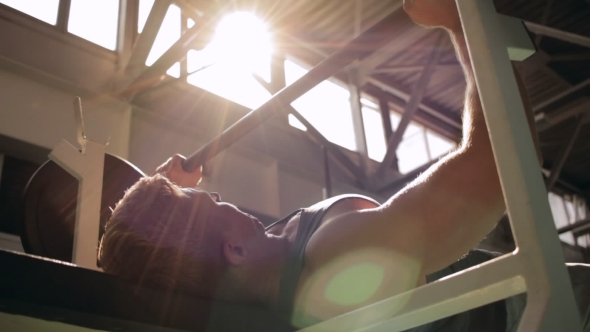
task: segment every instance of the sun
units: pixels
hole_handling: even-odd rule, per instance
[[[252,13],[248,12],[235,12],[225,16],[218,24],[214,37],[210,46],[216,62],[242,70],[255,71],[257,67],[264,64],[268,65],[269,58],[272,52],[272,48],[271,37],[266,24]]]

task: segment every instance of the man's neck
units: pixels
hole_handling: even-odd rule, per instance
[[[291,243],[288,238],[267,234],[267,238],[263,249],[265,253],[249,268],[250,271],[246,272],[247,276],[240,275],[244,271],[238,271],[232,279],[237,280],[243,280],[246,284],[239,285],[234,283],[237,289],[248,290],[244,293],[238,290],[232,292],[234,297],[239,295],[240,299],[233,299],[242,302],[254,302],[258,304],[271,309],[275,309],[278,303],[280,285],[291,245]]]

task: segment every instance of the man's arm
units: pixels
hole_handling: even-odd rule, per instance
[[[448,30],[454,43],[458,58],[464,69],[467,86],[463,118],[463,139],[457,150],[444,157],[379,208],[351,213],[342,217],[343,223],[334,223],[344,234],[350,231],[348,245],[356,248],[377,244],[420,260],[423,274],[429,274],[450,265],[478,244],[492,229],[505,211],[504,200],[496,168],[492,149],[463,33],[454,0],[417,0],[412,2],[406,0],[405,9],[415,22],[430,27],[441,26]],[[363,231],[354,226],[355,221],[361,222]],[[528,113],[530,109],[527,101],[523,99]],[[519,80],[522,95],[524,90]]]

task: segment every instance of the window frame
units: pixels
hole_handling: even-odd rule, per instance
[[[69,6],[72,0],[60,0],[57,20],[55,25],[47,23],[25,13],[8,6],[0,2],[0,19],[15,23],[20,26],[46,36],[52,39],[75,47],[82,50],[102,57],[113,61],[117,61],[119,56],[121,46],[122,26],[121,28],[122,16],[128,11],[122,11],[121,7],[128,4],[130,0],[119,0],[120,6],[118,14],[117,38],[115,50],[110,50],[67,31],[67,23],[69,15]],[[67,14],[63,13],[67,9]]]

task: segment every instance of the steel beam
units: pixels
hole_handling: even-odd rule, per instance
[[[71,4],[71,0],[60,0],[59,3],[57,18],[56,26],[58,30],[65,33],[67,30],[68,23]]]
[[[399,87],[392,86],[390,83],[385,82],[380,79],[370,76],[368,76],[365,82],[395,97],[407,102],[410,97],[410,93]],[[444,111],[437,110],[433,107],[423,102],[419,104],[419,108],[423,111],[429,114],[443,122],[459,130],[462,130],[462,126],[460,122],[446,115]],[[297,45],[310,51],[323,58],[327,58],[328,54],[305,42],[289,35],[282,35],[286,40],[292,44]],[[375,53],[375,51],[361,58],[361,63]],[[399,43],[399,41],[391,40],[385,44]],[[388,46],[379,45],[384,46],[378,49],[380,50]]]
[[[151,10],[144,27],[136,42],[129,60],[125,71],[127,75],[136,76],[138,71],[144,68],[146,60],[152,47],[171,2],[170,0],[156,0]]]
[[[553,4],[553,0],[548,0],[545,2],[545,6],[541,20],[541,24],[545,26],[547,25],[548,20],[551,13],[551,8]],[[539,34],[538,33],[535,39],[535,44],[538,48],[539,47],[541,43],[543,35]]]
[[[133,93],[136,88],[144,88],[159,82],[169,68],[177,62],[185,59],[189,50],[193,48],[196,41],[200,46],[199,50],[205,47],[213,39],[214,29],[210,26],[210,22],[201,27],[198,22],[193,27],[189,29],[151,66],[142,71],[140,75],[126,88],[123,94],[125,97],[129,92]]]
[[[375,74],[395,74],[400,73],[413,72],[423,70],[425,66],[421,65],[410,65],[408,66],[400,66],[385,68],[379,68],[375,69],[370,73]],[[436,67],[437,69],[442,68],[446,68],[453,69],[462,70],[460,63],[450,63],[448,64],[437,64]]]
[[[129,60],[133,51],[133,47],[137,34],[139,0],[121,0],[119,8],[119,24],[117,44],[118,61],[117,65],[119,70],[124,70],[127,66]]]
[[[579,119],[576,124],[575,128],[570,134],[564,147],[559,152],[556,158],[554,166],[552,167],[550,175],[547,181],[547,191],[551,191],[561,173],[561,171],[576,141],[581,129],[584,125],[584,121],[581,119]]]
[[[571,53],[561,54],[551,55],[550,57],[550,61],[554,62],[571,61],[590,61],[590,52],[585,52],[581,53]]]
[[[386,142],[388,142],[389,138],[392,136],[393,132],[390,114],[391,112],[388,101],[383,98],[379,98],[379,106],[380,112],[382,119],[382,123]]]
[[[549,99],[538,104],[533,107],[533,113],[541,113],[546,112],[563,106],[573,101],[590,93],[590,78],[580,83],[557,95],[550,98]]]
[[[530,22],[525,22],[525,26],[529,29],[530,32],[540,35],[556,39],[570,43],[590,48],[590,37],[588,37],[573,33],[560,30],[543,25]]]
[[[538,113],[535,117],[537,130],[539,133],[547,130],[567,120],[572,117],[577,115],[586,113],[590,113],[590,102],[586,102],[577,106],[569,108],[565,110],[548,115],[544,113]],[[587,124],[590,120],[590,117],[584,120]]]
[[[360,73],[358,67],[354,67],[349,70],[349,82],[348,86],[350,94],[350,99],[351,111],[356,147],[358,153],[360,158],[360,167],[362,172],[366,174],[369,161],[367,144],[363,118],[362,114],[361,93]]]
[[[372,85],[393,96],[405,101],[408,104],[410,97],[410,93],[405,91],[400,88],[392,86],[392,85],[381,80],[373,77],[368,77],[367,82]],[[438,110],[428,105],[423,101],[418,105],[419,109],[431,115],[441,121],[461,131],[462,127],[460,122],[446,115],[444,111]],[[401,107],[405,106],[400,104]]]
[[[384,135],[385,142],[388,143],[393,134],[393,131],[391,121],[391,116],[390,118],[391,111],[389,107],[389,104],[387,100],[383,98],[379,98],[379,107],[382,120],[382,124]],[[399,171],[398,159],[396,153],[392,162],[392,167],[395,171]],[[386,147],[387,149],[387,144]]]
[[[569,225],[562,227],[557,230],[558,234],[562,234],[571,231],[573,231],[579,228],[585,227],[590,225],[590,218],[582,220],[578,221],[577,221]]]
[[[493,2],[488,0],[457,0],[458,8],[490,139],[506,205],[517,248],[519,274],[526,283],[527,303],[519,324],[519,331],[581,331],[579,316],[563,256],[555,253],[561,252],[561,244],[556,234],[538,161],[521,97],[507,50],[509,46],[518,47],[520,45],[508,45],[512,36],[523,33],[522,25],[516,30],[497,15]],[[521,49],[527,49],[531,46],[522,44]]]
[[[286,119],[290,113],[307,128],[306,132],[310,137],[321,145],[329,152],[356,178],[357,182],[361,187],[364,186],[365,175],[357,165],[333,143],[329,141],[304,117],[294,108],[290,104],[283,107],[279,107],[284,114]],[[254,78],[268,91],[273,94],[285,87],[286,83],[284,82],[284,61],[282,62],[283,66],[280,65],[277,60],[277,66],[271,67],[271,73],[271,77],[275,78],[275,84],[269,84],[257,74],[253,73]],[[279,71],[282,67],[283,71],[283,74],[275,73],[273,75],[272,71]],[[281,85],[281,79],[283,85]]]
[[[428,62],[421,75],[415,85],[411,96],[405,108],[400,122],[397,128],[387,143],[387,151],[382,163],[380,165],[376,174],[377,178],[381,177],[389,166],[390,167],[395,157],[396,151],[411,120],[424,96],[430,79],[442,52],[441,45],[444,37],[443,32],[440,32]]]

